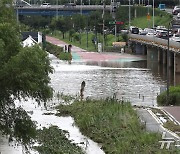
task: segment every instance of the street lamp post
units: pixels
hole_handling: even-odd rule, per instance
[[[169,56],[170,54],[169,49],[170,43],[169,38],[169,34],[171,22],[169,22],[168,27],[168,43],[167,54],[167,58],[166,56],[167,60],[167,98],[166,99],[168,105],[169,95]]]
[[[155,8],[154,4],[154,0],[153,1],[153,29],[154,27],[154,6]]]
[[[88,21],[89,21],[87,17],[87,26],[86,30],[87,36],[87,42],[86,46],[87,44],[87,50],[88,48],[88,24],[89,26]]]
[[[131,1],[129,0],[129,28],[130,30],[131,22],[131,8],[130,7]]]
[[[16,6],[15,4],[16,8],[16,18],[18,24],[19,22],[19,11],[17,5],[17,0],[15,2]]]
[[[58,19],[58,0],[56,0],[56,19]]]
[[[80,12],[82,16],[82,0],[81,1],[81,5],[80,8],[81,6]]]
[[[104,33],[105,26],[104,21],[105,23],[104,19],[105,9],[105,0],[103,0],[103,12],[102,16],[103,20],[103,41],[102,50],[104,53],[105,40],[104,36],[105,38],[105,31]]]

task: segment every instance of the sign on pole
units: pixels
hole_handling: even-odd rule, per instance
[[[116,25],[123,25],[125,23],[121,21],[116,21]]]
[[[109,21],[109,24],[113,25],[114,23],[115,25],[115,21]]]
[[[119,25],[123,25],[125,23],[121,21],[109,21],[110,26],[111,25],[116,25],[114,24]]]
[[[150,20],[151,17],[149,13],[147,15],[147,20]]]

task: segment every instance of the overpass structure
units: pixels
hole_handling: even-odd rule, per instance
[[[104,9],[106,11],[112,12],[112,11],[114,8],[115,7],[113,3],[111,4],[113,5],[105,5],[105,7],[102,5],[52,5],[46,6],[38,5],[34,5],[27,3],[29,4],[25,4],[15,5],[15,9],[16,9],[19,15],[43,15],[47,16],[64,15],[71,15],[76,14],[78,13],[87,15],[88,14],[92,11],[102,10]],[[129,5],[120,5],[123,6],[129,6]],[[119,7],[119,5],[116,5],[116,7]]]
[[[90,13],[91,11],[102,10],[103,10],[111,12],[112,8],[112,6],[110,5],[106,5],[105,9],[103,6],[104,5],[77,5],[73,6],[59,5],[52,5],[48,6],[34,5],[29,6],[25,5],[27,6],[16,6],[15,8],[17,11],[19,15],[43,15],[47,16],[64,15],[71,15],[79,13],[81,14],[81,13],[86,15]]]
[[[167,70],[167,67],[169,67],[173,68],[174,78],[178,72],[179,75],[180,71],[180,44],[179,42],[171,41],[170,39],[168,44],[168,40],[155,37],[156,36],[148,36],[133,34],[129,34],[129,43],[131,46],[133,52],[137,54],[140,54],[147,55],[147,64],[149,65],[153,65],[157,68],[158,64],[157,66],[156,63],[164,64],[162,65],[165,66],[165,70]],[[180,79],[173,79],[176,80],[180,80]],[[168,53],[169,50],[169,55]]]

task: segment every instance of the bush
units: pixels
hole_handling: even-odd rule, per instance
[[[157,97],[157,101],[158,105],[163,105],[161,106],[170,105],[180,105],[180,86],[175,86],[177,87],[170,87],[169,92],[169,97],[167,101],[167,91],[164,92]]]

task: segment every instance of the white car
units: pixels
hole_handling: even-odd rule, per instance
[[[174,34],[170,39],[172,41],[179,42],[180,44],[180,33],[176,33],[178,34]]]
[[[47,8],[51,7],[50,3],[44,3],[40,6],[46,8]]]
[[[145,35],[150,36],[155,36],[156,35],[156,31],[154,29],[146,28],[143,30],[147,32],[147,34]]]
[[[148,33],[146,31],[140,28],[139,29],[139,35],[146,35]]]
[[[177,16],[178,19],[180,19],[180,13],[178,13]]]
[[[175,6],[172,12],[173,15],[177,15],[180,11],[180,6]]]

